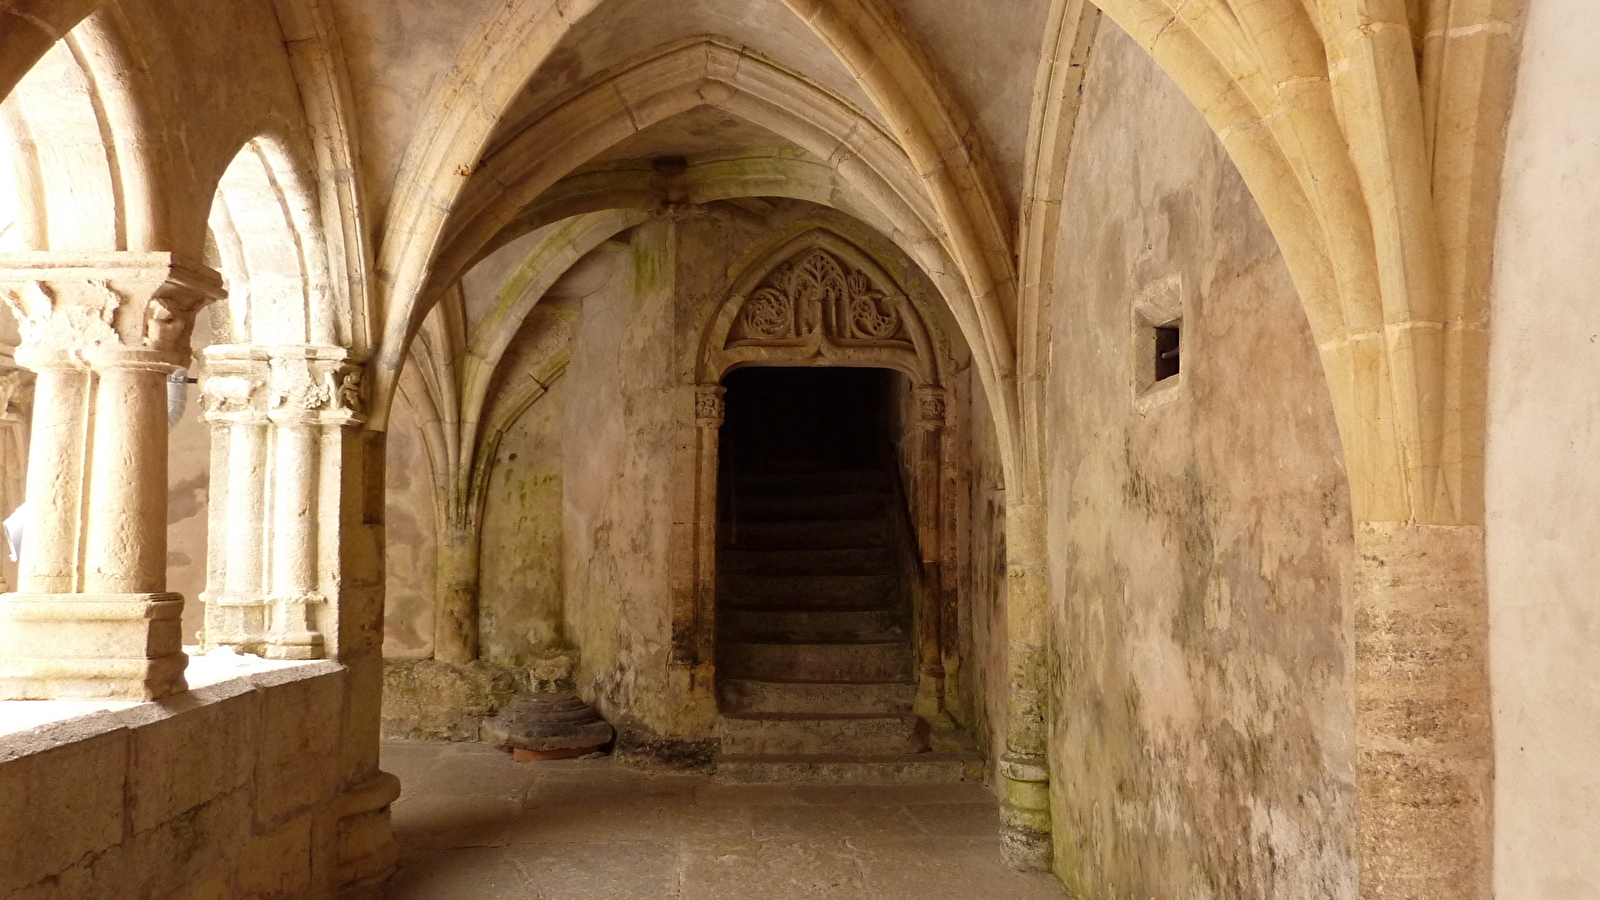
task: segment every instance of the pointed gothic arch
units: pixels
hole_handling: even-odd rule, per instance
[[[814,227],[756,250],[704,327],[696,368],[694,419],[695,430],[692,570],[674,580],[688,587],[675,600],[672,634],[688,638],[673,654],[708,669],[715,678],[719,437],[724,418],[722,378],[735,369],[754,366],[881,368],[900,372],[909,381],[918,425],[902,455],[921,571],[913,602],[918,650],[917,712],[930,722],[947,721],[942,614],[954,602],[955,580],[954,524],[940,496],[955,463],[947,443],[948,345],[929,327],[936,317],[928,302],[859,246],[826,227]]]

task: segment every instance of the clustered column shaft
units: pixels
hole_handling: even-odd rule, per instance
[[[209,579],[222,590],[208,594],[206,644],[282,659],[311,659],[327,656],[331,588],[322,582],[323,549],[337,545],[337,521],[325,522],[322,494],[327,484],[323,444],[329,433],[360,424],[360,371],[345,349],[319,346],[218,345],[206,349],[207,371],[202,387],[207,419],[213,425],[213,485],[225,485],[223,497],[213,488],[212,549]]]

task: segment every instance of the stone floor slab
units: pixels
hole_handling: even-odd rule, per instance
[[[389,900],[799,900],[1064,900],[1066,893],[1053,876],[1012,872],[1000,860],[997,805],[988,788],[971,784],[871,786],[717,784],[704,777],[651,775],[623,768],[610,759],[516,763],[492,747],[394,742],[384,745],[382,764],[402,777],[403,796],[393,807],[393,823],[402,848],[401,868],[388,887]]]

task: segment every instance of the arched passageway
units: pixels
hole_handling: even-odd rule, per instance
[[[503,0],[251,0],[177,7],[167,0],[10,1],[0,18],[0,502],[25,528],[0,606],[0,896],[357,897],[447,893],[912,896],[1486,897],[1600,885],[1593,861],[1534,814],[1551,805],[1567,833],[1590,833],[1597,766],[1586,744],[1583,561],[1585,395],[1568,382],[1587,365],[1579,245],[1591,238],[1583,117],[1545,99],[1589,82],[1569,40],[1595,28],[1577,0],[1549,0],[1521,34],[1524,0],[1009,0]],[[586,755],[545,735],[511,740],[506,719],[528,709],[563,712],[606,739],[604,759],[522,761],[476,745],[489,738],[534,756]],[[194,401],[169,434],[168,398]]]

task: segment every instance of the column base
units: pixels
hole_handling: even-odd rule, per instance
[[[1048,872],[1052,870],[1053,850],[1051,833],[1028,829],[1003,819],[1000,833],[1002,860],[1010,867],[1018,871],[1035,872]]]
[[[293,633],[269,635],[264,648],[265,658],[289,660],[311,660],[324,658],[325,652],[323,636],[315,632],[297,632]]]
[[[347,789],[341,800],[336,825],[336,896],[349,899],[381,896],[383,886],[398,864],[398,848],[390,824],[390,805],[400,794],[400,781],[395,775],[380,771],[363,783]]]
[[[0,699],[91,699],[152,700],[187,690],[184,673],[188,658],[181,650],[182,595],[171,593],[113,594],[46,594],[14,593],[0,596]]]
[[[1041,757],[1011,751],[1002,755],[998,768],[1006,792],[1001,807],[1001,827],[1002,857],[1009,866],[1022,871],[1050,871],[1053,863],[1052,823],[1049,802],[1049,775],[1047,762]]]
[[[316,616],[315,611],[327,601],[314,593],[268,598],[268,620],[272,623],[265,636],[264,655],[271,659],[301,660],[322,659],[326,654],[324,635],[315,629]]]
[[[942,672],[925,672],[919,678],[918,689],[913,702],[912,712],[928,722],[931,727],[937,730],[951,730],[958,727],[945,706],[944,683],[945,679]]]
[[[205,625],[202,635],[204,646],[208,649],[223,646],[230,647],[237,652],[264,655],[264,635],[267,629],[268,613],[265,601],[258,598],[202,593],[201,598],[204,605]]]

